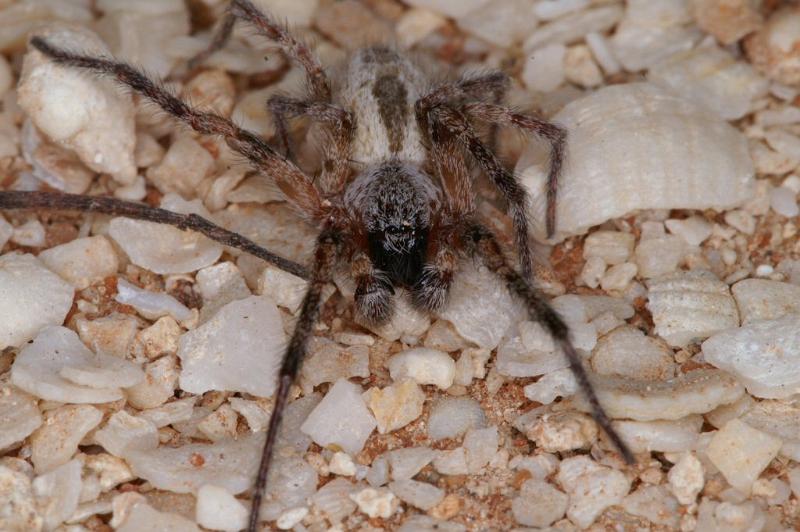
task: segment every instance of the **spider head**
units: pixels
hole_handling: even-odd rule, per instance
[[[420,275],[424,266],[432,208],[437,200],[436,190],[430,185],[430,179],[415,168],[398,163],[384,163],[353,182],[358,191],[358,203],[367,232],[370,257],[377,268],[387,273],[393,282],[403,285],[413,285]]]

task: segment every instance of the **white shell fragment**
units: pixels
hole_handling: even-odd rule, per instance
[[[276,384],[277,372],[285,343],[285,335],[277,307],[271,299],[261,296],[251,296],[230,303],[221,309],[206,323],[182,336],[179,343],[178,354],[182,363],[180,386],[183,390],[193,393],[202,393],[211,390],[248,392],[258,396],[267,397],[273,394]]]
[[[43,518],[44,530],[52,530],[69,518],[77,508],[81,489],[81,472],[82,466],[80,461],[75,459],[47,473],[37,477],[33,481],[32,486]]]
[[[712,110],[722,118],[728,120],[740,119],[749,112],[753,101],[765,95],[768,90],[768,81],[756,73],[752,66],[743,61],[737,61],[731,53],[716,46],[701,46],[693,50],[673,55],[649,70],[648,80],[654,83],[668,88],[706,108]]]
[[[73,376],[96,370],[104,371],[126,361],[105,355],[96,355],[88,350],[73,331],[62,327],[51,326],[46,328],[28,345],[17,355],[11,370],[11,380],[14,385],[40,398],[67,403],[103,403],[123,398],[121,390],[116,386],[100,387],[91,387],[78,384],[68,379],[67,375]]]
[[[656,333],[674,347],[685,347],[691,342],[704,339],[719,331],[739,326],[739,316],[735,301],[731,295],[728,285],[718,280],[710,271],[694,270],[687,272],[679,272],[650,281],[647,307],[652,314]]]
[[[731,290],[739,309],[743,326],[758,320],[769,320],[779,318],[789,313],[800,313],[800,287],[794,284],[763,279],[745,279],[733,285]]]
[[[0,388],[0,451],[24,439],[40,426],[42,422],[42,417],[37,405],[35,398],[11,385],[5,385]]]
[[[46,413],[44,425],[35,432],[31,439],[31,459],[37,472],[45,472],[68,462],[78,450],[78,446],[86,434],[100,423],[103,416],[101,410],[89,405],[66,405]]]
[[[640,421],[663,420],[677,420],[692,414],[700,414],[708,412],[720,405],[735,402],[744,392],[742,385],[730,375],[719,370],[707,369],[699,369],[665,381],[634,381],[620,377],[596,376],[593,380],[599,401],[611,418],[627,418]],[[589,411],[584,398],[579,393],[576,403],[578,407],[585,411]]]
[[[622,499],[629,491],[631,482],[622,472],[595,463],[587,456],[578,456],[564,459],[560,464],[556,479],[569,496],[569,505],[566,513],[570,520],[582,528],[586,528],[608,507],[620,503]]]
[[[692,415],[672,421],[663,420],[655,421],[614,421],[614,428],[634,453],[648,452],[682,452],[694,449],[703,423],[703,418],[699,415]]]
[[[455,377],[456,367],[454,360],[446,353],[432,349],[418,348],[402,352],[392,356],[387,363],[393,381],[399,381],[409,377],[419,384],[432,384],[443,390],[451,386]]]
[[[159,274],[173,274],[191,272],[214,264],[222,253],[222,246],[197,233],[190,231],[184,231],[168,225],[120,217],[112,219],[109,226],[109,233],[136,265]],[[162,200],[161,208],[183,214],[197,214],[209,219],[209,214],[198,200],[188,202],[174,194],[166,194]]]
[[[737,376],[752,395],[764,398],[785,398],[800,392],[800,314],[787,314],[786,316],[773,320],[758,321],[742,327],[721,332],[703,342],[702,349],[706,361]]]
[[[195,524],[186,518],[175,513],[167,512],[162,512],[157,510],[145,502],[141,501],[133,504],[126,516],[125,520],[120,523],[116,530],[119,532],[137,532],[143,530],[167,530],[170,532],[199,532],[200,530]]]
[[[420,509],[425,511],[429,510],[438,504],[444,497],[445,493],[442,489],[427,483],[408,479],[391,482],[388,487],[400,500]]]
[[[45,250],[39,254],[39,259],[50,269],[72,284],[78,290],[86,288],[94,282],[108,276],[114,275],[117,271],[119,263],[116,253],[107,238],[103,236],[94,236],[74,240],[68,243]]]
[[[523,525],[533,527],[547,527],[564,516],[568,505],[568,496],[548,483],[538,479],[528,479],[522,484],[519,496],[512,500],[512,512],[516,521]]]
[[[28,112],[37,127],[55,142],[74,151],[86,165],[98,172],[108,173],[121,184],[131,184],[137,175],[133,155],[135,144],[134,108],[131,95],[119,90],[112,79],[103,79],[71,67],[56,65],[37,50],[31,49],[25,57],[19,88],[19,105]],[[62,26],[38,33],[52,45],[99,57],[109,57],[109,50],[101,40],[89,30]]]
[[[247,523],[248,509],[227,490],[213,485],[204,485],[197,491],[196,522],[204,527],[213,530],[220,530],[228,532],[234,532],[244,529]]]
[[[20,346],[32,338],[46,325],[61,325],[72,305],[74,291],[71,286],[45,267],[38,259],[28,254],[22,255],[10,253],[0,256],[0,349],[10,346]]]
[[[606,87],[569,104],[553,117],[553,121],[566,127],[569,133],[569,157],[559,187],[556,240],[585,232],[591,227],[639,209],[686,209],[727,208],[738,205],[751,197],[754,171],[745,139],[741,133],[709,111],[651,83],[631,83]],[[544,185],[548,161],[538,160],[539,146],[531,145],[530,152],[520,158],[516,171],[533,195],[532,214],[534,234],[539,238],[544,238],[545,202]]]
[[[315,442],[321,446],[326,447],[330,445],[337,447],[352,455],[360,452],[369,436],[377,425],[376,421],[365,405],[361,395],[360,387],[345,380],[338,380],[323,399],[309,415],[301,427],[302,431],[312,437]]]
[[[168,294],[152,292],[138,287],[120,277],[117,281],[117,294],[114,299],[120,303],[134,307],[144,318],[155,319],[165,316],[170,315],[177,320],[188,320],[192,315],[190,310],[176,299]]]
[[[177,448],[161,447],[154,449],[137,449],[130,446],[122,453],[136,475],[147,480],[157,488],[180,493],[196,493],[203,485],[212,484],[234,494],[238,494],[250,488],[258,463],[258,458],[266,436],[261,433],[242,437],[236,440],[226,440],[212,444],[187,444]],[[277,459],[274,468],[279,469]]]
[[[753,483],[761,473],[777,455],[781,447],[782,443],[780,439],[755,429],[737,419],[730,421],[721,429],[715,433],[708,446],[707,453],[710,460],[720,471],[731,485],[746,494],[750,493]]]
[[[675,375],[675,367],[671,350],[661,341],[646,335],[638,329],[631,326],[624,325],[615,329],[605,336],[600,338],[593,352],[591,360],[592,368],[598,373],[607,375],[614,374],[640,380],[664,380]]]

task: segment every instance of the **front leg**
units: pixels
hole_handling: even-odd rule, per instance
[[[394,313],[394,287],[384,272],[375,268],[371,260],[365,252],[359,252],[352,261],[352,274],[356,284],[356,288],[354,297],[356,310],[368,323],[377,325],[388,322]]]
[[[435,312],[442,309],[445,305],[456,269],[457,257],[451,247],[454,235],[452,231],[439,229],[431,240],[432,244],[429,250],[428,256],[433,258],[423,268],[422,274],[411,289],[411,299],[414,306],[421,310]]]

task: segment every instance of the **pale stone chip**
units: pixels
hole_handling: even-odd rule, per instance
[[[131,449],[142,449],[146,450],[155,449],[158,445],[158,437],[155,425],[147,419],[133,416],[124,411],[119,411],[112,415],[104,426],[94,434],[94,440],[114,456],[125,458],[127,452]]]
[[[641,517],[656,525],[664,526],[673,530],[678,528],[680,515],[678,502],[665,486],[651,486],[643,485],[622,500],[621,505],[627,513]]]
[[[357,504],[360,511],[366,514],[371,518],[381,517],[385,519],[390,517],[397,510],[399,503],[394,494],[386,488],[365,488],[360,491],[350,494],[350,498]]]
[[[362,395],[376,419],[379,433],[385,434],[403,427],[415,420],[422,414],[423,406],[425,399],[425,394],[419,385],[411,379],[404,379],[381,390],[377,387],[371,388]]]
[[[512,500],[512,512],[516,521],[522,525],[534,527],[547,527],[563,517],[566,512],[568,504],[568,495],[553,487],[550,483],[535,479],[529,479],[524,482],[520,491],[520,495]]]
[[[11,253],[0,256],[0,349],[10,346],[20,347],[26,342],[36,336],[43,327],[50,325],[61,325],[72,305],[74,290],[70,285],[48,269],[34,256]]]
[[[69,282],[78,290],[84,289],[94,282],[115,274],[119,266],[119,260],[111,244],[105,236],[92,236],[94,237],[79,238],[68,243],[50,248],[40,253],[39,258],[47,267]]]
[[[182,365],[180,377],[180,387],[185,391],[200,394],[210,390],[247,392],[262,397],[273,395],[277,380],[277,372],[285,347],[285,335],[278,310],[273,301],[265,296],[251,296],[244,299],[231,302],[218,311],[211,319],[196,329],[184,334],[180,339],[178,352]]]
[[[0,451],[22,441],[42,424],[42,417],[34,397],[11,385],[2,385],[0,389]]]
[[[222,246],[198,233],[190,231],[184,231],[168,225],[119,217],[111,220],[109,227],[109,234],[125,252],[134,264],[158,274],[174,274],[191,272],[209,266],[217,261],[222,253]],[[197,214],[208,219],[210,215],[198,200],[188,202],[174,194],[168,194],[162,199],[161,208],[183,214]]]
[[[483,410],[477,401],[468,397],[447,397],[439,400],[433,405],[428,421],[428,434],[431,439],[438,440],[446,438],[456,438],[472,428],[482,428],[486,422]]]
[[[402,352],[392,356],[387,363],[393,381],[399,381],[409,377],[419,384],[432,384],[443,390],[451,386],[455,377],[455,362],[449,355],[443,352],[425,348],[417,348]]]
[[[39,513],[29,477],[25,473],[17,471],[4,465],[0,465],[0,530],[29,530],[36,531],[41,530],[43,523],[43,518]]]
[[[32,485],[43,520],[44,530],[52,530],[69,518],[77,508],[81,489],[81,474],[82,466],[80,461],[76,459],[62,465],[51,471],[35,478]]]
[[[712,369],[699,369],[662,382],[646,381],[632,381],[626,378],[603,376],[595,376],[593,380],[599,401],[611,418],[626,418],[641,421],[680,419],[692,414],[709,412],[718,406],[734,402],[744,394],[744,388],[735,378],[724,372]],[[583,411],[590,411],[583,397],[579,394],[574,397],[575,404]]]
[[[354,492],[357,488],[348,480],[341,478],[336,478],[326,484],[321,488],[311,497],[311,501],[314,507],[318,509],[328,518],[331,523],[338,523],[351,514],[356,510],[357,504],[350,498],[350,494]]]
[[[142,289],[120,277],[117,281],[117,294],[114,299],[120,303],[134,307],[139,314],[148,319],[155,319],[169,315],[179,321],[188,320],[192,317],[192,312],[176,299],[169,295],[162,293],[157,293]]]
[[[731,485],[745,494],[749,494],[754,483],[761,473],[777,455],[782,445],[782,440],[753,428],[739,420],[735,419],[730,421],[713,435],[706,451],[709,459],[720,471]]]
[[[315,442],[323,447],[340,448],[353,456],[361,451],[367,439],[378,424],[365,405],[361,395],[360,387],[343,379],[337,381],[322,400],[310,414],[301,427],[302,431],[312,437]]]
[[[406,480],[411,479],[423,468],[435,458],[437,452],[428,447],[408,447],[392,450],[387,453],[389,464],[391,468],[391,476],[393,480]]]
[[[572,522],[582,528],[586,528],[608,507],[620,503],[630,489],[631,481],[621,472],[596,463],[586,456],[578,456],[565,459],[561,463],[557,477],[558,481],[570,497],[567,515]]]
[[[108,368],[108,361],[123,362],[122,360],[107,356],[96,355],[87,349],[74,332],[63,327],[50,326],[46,328],[17,355],[11,370],[11,382],[20,388],[40,398],[67,403],[103,403],[117,400],[123,397],[121,390],[115,387],[97,388],[79,385],[64,378],[63,370],[72,369],[80,373],[89,368]]]
[[[135,144],[134,106],[131,95],[118,89],[114,81],[92,76],[68,66],[57,65],[37,50],[32,49],[25,57],[19,88],[19,104],[29,115],[38,128],[59,145],[74,150],[84,163],[95,171],[109,174],[121,184],[131,184],[137,175],[133,155]],[[61,26],[38,32],[51,45],[95,56],[109,56],[109,50],[98,36],[87,29]]]
[[[638,329],[631,326],[624,325],[615,329],[607,335],[600,338],[592,354],[591,363],[593,369],[598,373],[607,375],[614,374],[640,380],[649,380],[658,381],[670,378],[675,375],[675,365],[672,355],[672,351],[665,345],[663,341],[647,336]]]
[[[800,392],[800,314],[787,314],[779,319],[757,321],[743,327],[717,333],[702,344],[703,353],[706,361],[737,376],[752,395],[764,398],[786,398]]]
[[[391,482],[388,487],[394,494],[404,502],[426,511],[431,509],[435,506],[443,499],[445,494],[444,490],[430,484],[413,480],[402,480]]]
[[[95,352],[107,354],[120,358],[124,358],[128,355],[129,349],[138,331],[139,322],[135,316],[115,312],[106,316],[92,320],[81,318],[76,319],[76,328],[81,340]]]
[[[669,485],[672,492],[680,503],[686,505],[694,503],[697,496],[703,488],[705,483],[704,469],[700,461],[695,455],[687,452],[681,456],[680,460],[671,468],[668,474]]]
[[[713,273],[701,269],[687,272],[680,272],[650,281],[647,307],[652,314],[656,333],[667,341],[672,347],[685,347],[691,342],[704,339],[719,331],[739,326],[739,314],[734,300],[727,285],[717,279]]]
[[[119,532],[138,532],[146,530],[162,530],[172,532],[200,532],[200,529],[192,522],[184,517],[174,513],[160,512],[144,502],[139,502],[132,507],[126,518],[116,529]]]
[[[761,279],[745,279],[733,285],[731,290],[739,309],[743,326],[753,321],[768,319],[773,320],[789,313],[800,313],[800,286],[790,283]]]
[[[178,493],[194,493],[204,485],[213,484],[235,495],[251,488],[261,450],[266,436],[261,433],[250,436],[241,437],[237,440],[226,440],[211,444],[187,444],[177,448],[161,447],[154,449],[141,449],[129,446],[124,449],[123,456],[138,477],[148,480],[154,487]],[[279,470],[280,459],[276,459],[272,468]]]
[[[31,436],[31,459],[37,473],[43,473],[68,462],[77,452],[79,444],[87,433],[99,425],[103,417],[102,411],[90,405],[66,405],[54,410],[48,411],[45,415],[45,423]]]
[[[140,382],[126,389],[128,402],[133,406],[140,409],[150,409],[159,407],[174,395],[179,376],[179,366],[177,356],[173,355],[167,355],[146,364],[144,370],[145,378]]]
[[[623,440],[634,453],[647,452],[680,452],[692,450],[697,443],[703,423],[703,417],[695,414],[673,421],[664,420],[650,421],[638,421],[622,420],[613,422],[613,426]]]
[[[246,528],[249,510],[227,490],[213,485],[208,484],[200,487],[197,493],[196,518],[197,523],[206,528],[214,530],[220,530],[228,532],[235,532]]]
[[[438,313],[440,317],[452,323],[459,335],[483,348],[493,349],[497,346],[505,332],[522,312],[520,306],[513,301],[504,283],[485,267],[477,267],[469,263],[464,263],[453,283],[446,306]]]

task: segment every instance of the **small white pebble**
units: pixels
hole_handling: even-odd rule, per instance
[[[245,528],[247,521],[249,510],[226,489],[206,484],[199,488],[197,495],[195,520],[203,527],[214,530],[221,530],[227,532],[234,532]]]
[[[37,220],[29,220],[29,221],[15,228],[11,237],[12,241],[22,246],[31,247],[42,247],[46,244],[45,235],[45,230],[42,224]]]
[[[550,21],[572,12],[582,10],[590,4],[590,0],[544,0],[536,3],[533,9],[534,14],[542,20]]]
[[[390,517],[395,511],[400,503],[392,492],[385,488],[365,488],[356,493],[350,494],[350,498],[358,505],[360,511],[372,518],[380,517],[386,519]]]
[[[755,275],[759,277],[768,277],[774,273],[774,267],[768,264],[762,264],[757,267],[755,271]]]
[[[289,530],[293,528],[297,525],[307,516],[310,510],[306,507],[300,507],[296,508],[290,509],[282,513],[276,521],[276,526],[281,530]]]
[[[564,67],[564,61],[567,48],[562,44],[552,44],[544,46],[533,51],[524,64],[522,76],[523,81],[529,89],[541,92],[549,92],[554,90],[563,83],[565,78]]]
[[[782,440],[752,427],[737,419],[733,419],[715,433],[708,445],[707,454],[712,463],[718,468],[731,486],[746,494],[750,493],[753,484],[762,472],[777,455],[782,445]]]
[[[606,264],[601,257],[594,256],[588,258],[585,263],[580,275],[580,279],[584,285],[590,288],[597,288],[600,284],[602,278],[606,270]]]
[[[606,291],[621,291],[626,289],[637,273],[638,269],[637,265],[629,262],[611,266],[602,276],[600,284],[601,288]]]
[[[428,348],[418,348],[405,351],[392,356],[387,363],[392,378],[395,382],[405,378],[410,378],[419,384],[432,384],[443,390],[451,386],[455,377],[455,361],[446,353]]]
[[[754,234],[756,221],[753,215],[743,210],[733,210],[725,213],[724,218],[725,222],[732,227],[743,233],[750,235]]]
[[[773,189],[770,192],[770,206],[776,213],[789,218],[797,216],[800,212],[796,198],[797,192],[789,188],[784,185]]]
[[[602,34],[595,32],[590,32],[586,37],[586,41],[595,58],[607,75],[613,75],[621,72],[621,66],[615,56],[606,39]]]
[[[681,458],[670,470],[668,474],[668,480],[672,492],[681,504],[686,505],[694,503],[698,494],[702,489],[705,483],[704,470],[700,461],[692,453],[685,453]]]
[[[328,465],[330,473],[343,476],[353,476],[356,472],[356,465],[351,457],[347,453],[341,452],[335,452]]]
[[[631,257],[634,248],[635,238],[633,234],[616,231],[599,230],[594,232],[587,236],[584,242],[583,256],[587,259],[594,257],[600,257],[606,264],[613,265],[624,263]]]

